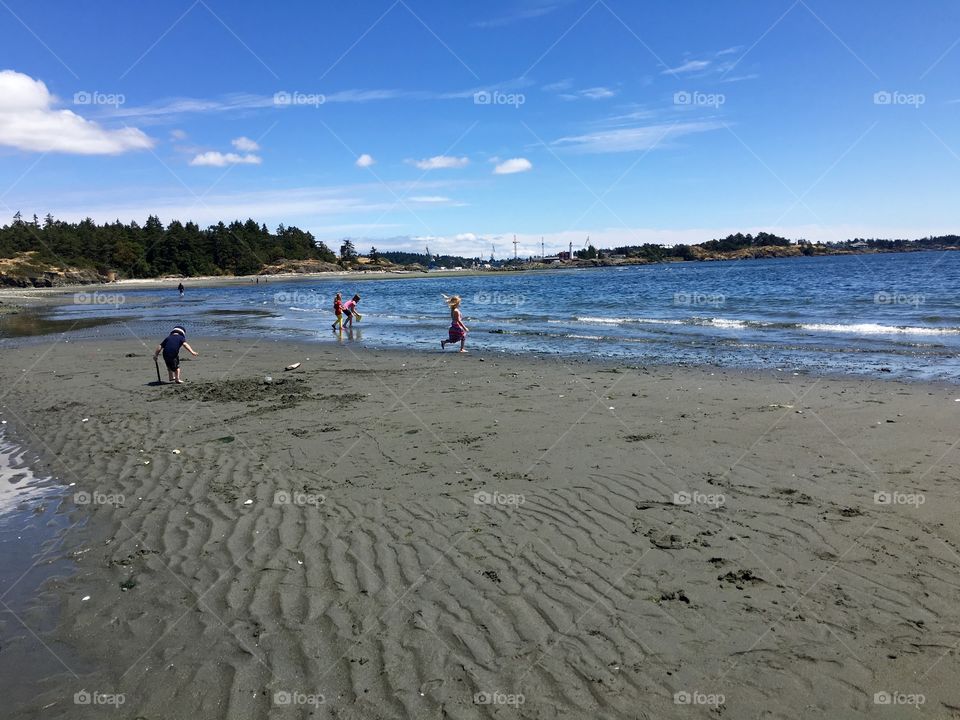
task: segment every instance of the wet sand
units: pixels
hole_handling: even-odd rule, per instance
[[[151,349],[137,341],[63,342],[4,351],[0,409],[12,436],[41,456],[36,468],[68,484],[59,510],[80,524],[63,538],[56,558],[69,558],[74,574],[48,581],[37,604],[57,602],[56,627],[34,635],[4,619],[0,657],[67,648],[64,665],[34,684],[32,697],[3,715],[20,718],[635,718],[960,717],[958,670],[960,568],[956,458],[960,388],[720,370],[644,368],[485,354],[387,352],[274,343],[250,345],[190,338],[202,357],[183,361],[185,386],[157,386]],[[25,681],[6,671],[0,678],[3,693]]]

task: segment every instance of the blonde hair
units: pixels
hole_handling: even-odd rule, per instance
[[[449,297],[444,294],[443,297],[446,304],[452,309],[457,307],[461,304],[461,300],[460,296],[456,295]]]

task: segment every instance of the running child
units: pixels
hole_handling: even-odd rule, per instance
[[[444,295],[444,301],[450,309],[451,315],[451,324],[448,331],[448,339],[440,341],[442,350],[444,350],[446,344],[460,342],[460,348],[459,352],[466,353],[465,344],[468,328],[464,325],[460,308],[461,300],[459,296],[448,297]]]

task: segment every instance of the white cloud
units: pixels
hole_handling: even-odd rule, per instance
[[[366,168],[370,167],[375,164],[375,160],[370,154],[364,153],[357,158],[356,162],[356,166],[362,168]]]
[[[260,147],[257,142],[245,136],[241,136],[232,140],[233,147],[241,152],[250,153],[258,151]]]
[[[12,70],[2,70],[0,74],[0,144],[27,151],[44,152],[58,152],[85,155],[112,155],[153,147],[154,141],[137,128],[107,129],[68,110],[53,108],[57,101],[43,82]]]
[[[252,154],[241,155],[234,153],[223,153],[215,151],[211,151],[196,155],[189,163],[192,166],[200,166],[223,167],[228,165],[245,164],[260,165],[262,160],[259,156]]]
[[[422,170],[449,169],[461,168],[466,166],[470,162],[467,157],[435,156],[430,158],[421,160],[415,162],[416,167]]]
[[[724,127],[722,123],[711,121],[697,121],[684,123],[660,124],[638,127],[631,127],[599,131],[577,136],[562,137],[552,143],[557,146],[583,153],[607,153],[641,151],[665,145],[671,140],[685,135],[714,130]]]
[[[494,174],[502,175],[519,173],[528,171],[532,169],[532,164],[527,158],[513,158],[505,161],[497,165],[494,171]]]

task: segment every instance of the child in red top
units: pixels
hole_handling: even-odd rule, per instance
[[[333,307],[336,319],[332,326],[332,329],[342,328],[343,318],[342,319],[343,307],[341,293],[337,292],[335,296]]]

